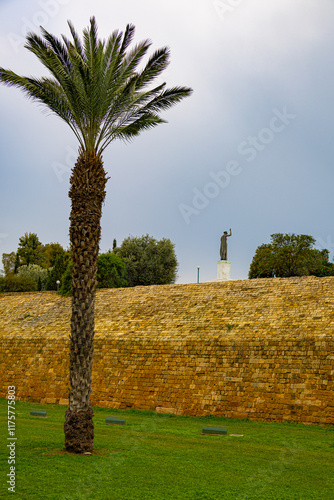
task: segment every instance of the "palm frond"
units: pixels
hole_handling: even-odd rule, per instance
[[[130,52],[128,54],[123,60],[119,73],[117,76],[117,80],[120,85],[126,83],[127,79],[133,76],[135,70],[142,59],[146,53],[150,45],[149,41],[146,40],[135,46],[135,48]]]
[[[70,29],[71,33],[74,43],[76,49],[78,53],[85,62],[86,55],[85,57],[85,54],[81,41],[71,21],[68,21],[68,25]],[[63,38],[64,40],[64,35]]]
[[[168,67],[170,55],[169,47],[163,47],[152,54],[142,70],[138,70],[151,44],[150,40],[145,40],[128,49],[134,37],[135,26],[127,24],[124,34],[116,29],[106,41],[99,40],[96,21],[93,16],[90,20],[90,26],[84,29],[81,40],[72,23],[68,21],[72,42],[64,35],[59,39],[41,27],[42,37],[31,32],[27,37],[26,48],[34,53],[51,74],[51,78],[42,78],[38,79],[21,77],[12,71],[0,68],[0,81],[7,85],[21,88],[28,97],[43,104],[54,113],[68,123],[78,139],[82,150],[100,152],[114,139],[130,140],[144,130],[165,122],[158,113],[168,109],[192,93],[192,89],[185,87],[174,87],[167,90],[165,83],[151,88],[147,87]]]
[[[164,47],[156,51],[150,58],[148,62],[143,70],[139,75],[137,88],[139,89],[145,86],[150,83],[166,69],[169,64],[169,60],[170,54],[168,47]]]
[[[143,109],[144,112],[150,110],[148,111],[153,111],[166,110],[170,108],[179,102],[184,98],[190,96],[193,92],[191,88],[187,87],[174,87],[170,89],[167,89],[150,101]]]
[[[59,57],[57,53],[50,49],[50,44],[45,42],[42,38],[35,34],[29,34],[27,37],[27,42],[25,46],[28,50],[35,54],[43,65],[47,68],[58,81],[63,81],[63,83],[68,75],[69,65],[67,59],[65,65],[63,61],[67,58],[64,53],[63,58]]]
[[[64,96],[61,86],[56,81],[45,78],[37,79],[22,77],[11,71],[0,68],[0,81],[1,81],[8,86],[14,86],[22,89],[28,98],[43,104],[53,113],[68,123],[82,146],[84,145],[78,129],[77,122],[68,105],[68,103]]]
[[[159,116],[152,113],[148,113],[144,116],[141,116],[135,119],[129,117],[124,119],[124,123],[117,123],[116,126],[109,130],[109,133],[105,135],[105,139],[99,148],[102,153],[110,143],[117,138],[127,142],[131,141],[143,131],[154,127],[162,123],[167,123],[162,119]]]
[[[119,57],[122,59],[126,51],[126,50],[132,41],[134,36],[135,30],[135,26],[131,24],[128,24],[125,31],[121,47],[119,53]]]
[[[62,63],[69,72],[71,71],[71,66],[66,47],[61,41],[41,27],[41,30],[44,37],[48,44],[44,44],[44,47],[46,47],[59,58]],[[27,39],[37,39],[33,34]],[[26,47],[29,48],[29,46]]]

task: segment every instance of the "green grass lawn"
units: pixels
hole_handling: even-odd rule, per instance
[[[239,500],[249,499],[278,500],[334,500],[334,428],[288,424],[254,422],[211,417],[201,418],[158,415],[152,412],[122,411],[95,408],[95,452],[90,456],[78,456],[65,453],[63,427],[65,407],[16,402],[16,493],[8,492],[6,482],[9,474],[7,439],[7,400],[0,399],[1,456],[1,485],[0,498],[72,500],[94,499],[103,500]],[[224,436],[201,435],[203,426],[225,427],[229,432]],[[113,417],[126,419],[126,425],[106,425],[105,418]],[[48,412],[46,418],[30,416],[30,409],[41,409]],[[242,434],[244,437],[234,437],[229,434]]]

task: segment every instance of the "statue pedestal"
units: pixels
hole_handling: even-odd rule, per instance
[[[226,281],[231,280],[231,261],[222,260],[217,262],[217,281]]]

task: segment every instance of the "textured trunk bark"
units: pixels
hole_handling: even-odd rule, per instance
[[[69,196],[72,202],[72,206],[70,218],[70,238],[73,264],[72,275],[72,308],[70,346],[70,379],[69,406],[66,412],[64,428],[65,434],[65,448],[69,451],[77,453],[92,452],[94,435],[93,412],[89,402],[91,390],[94,334],[94,311],[95,303],[97,262],[101,229],[100,223],[102,212],[102,206],[105,196],[105,186],[107,181],[101,157],[92,152],[80,154],[71,176]]]

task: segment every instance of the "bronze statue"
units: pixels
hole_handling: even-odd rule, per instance
[[[230,230],[230,234],[227,233],[227,231],[224,231],[224,233],[221,238],[220,252],[220,256],[221,260],[227,260],[227,237],[231,236],[232,234],[231,228]]]

